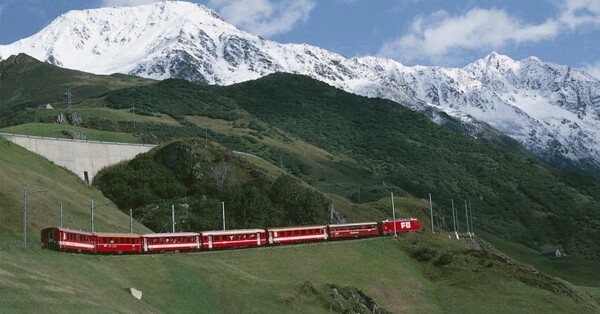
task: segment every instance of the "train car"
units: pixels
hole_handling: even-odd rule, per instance
[[[200,233],[156,233],[154,234],[146,234],[142,235],[143,251],[148,252],[175,251],[183,251],[196,250],[200,248]]]
[[[239,230],[206,231],[201,231],[201,245],[202,249],[217,249],[222,248],[245,247],[251,247],[265,245],[267,241],[266,231],[263,229],[241,229]]]
[[[53,227],[41,230],[41,244],[42,248],[45,248],[64,251],[87,252],[91,253],[95,252],[95,235],[88,232]]]
[[[388,235],[401,232],[417,231],[421,229],[420,224],[418,220],[414,218],[404,218],[402,219],[398,219],[394,221],[392,220],[387,220],[380,222],[380,230],[382,235]]]
[[[365,223],[356,223],[340,224],[328,225],[328,233],[331,240],[339,239],[343,239],[363,237],[375,236],[379,235],[379,227],[377,222],[367,222]]]
[[[294,227],[272,228],[267,229],[268,235],[269,244],[299,243],[308,242],[323,241],[327,240],[328,236],[327,230],[327,226],[323,225],[324,226],[308,226]]]
[[[93,233],[96,237],[96,253],[115,253],[119,254],[126,253],[142,253],[142,236],[138,234],[122,233]]]

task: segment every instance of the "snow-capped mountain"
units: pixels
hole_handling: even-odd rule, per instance
[[[380,97],[394,100],[419,111],[441,110],[468,123],[484,122],[522,143],[538,156],[560,166],[573,166],[600,174],[600,81],[581,71],[564,66],[546,63],[532,57],[519,61],[494,53],[461,69],[422,66],[408,67],[392,60],[372,57],[350,58],[316,47],[303,44],[281,44],[244,32],[225,22],[213,11],[203,6],[186,2],[162,2],[137,7],[107,8],[69,12],[62,15],[37,34],[0,48],[0,59],[22,52],[55,65],[99,74],[124,73],[157,79],[180,78],[224,85],[255,79],[274,72],[287,72],[307,75],[350,92],[371,97]]]

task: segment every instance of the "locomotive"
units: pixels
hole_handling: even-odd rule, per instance
[[[163,252],[175,252],[202,251],[231,248],[256,247],[297,243],[306,243],[390,235],[397,233],[416,231],[421,229],[419,222],[416,218],[405,218],[407,219],[387,220],[376,222],[354,223],[270,228],[266,229],[247,229],[193,232],[140,234],[128,233],[94,233],[55,227],[46,228],[41,231],[41,242],[42,248],[71,252],[75,252],[119,254],[137,254]]]

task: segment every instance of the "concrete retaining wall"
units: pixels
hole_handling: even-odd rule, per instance
[[[87,176],[87,182],[91,183],[96,174],[102,169],[108,166],[113,165],[122,161],[133,159],[136,155],[146,152],[156,146],[154,145],[148,145],[110,142],[88,141],[41,137],[20,135],[4,133],[0,133],[4,138],[46,158],[54,163],[71,171],[85,181]]]

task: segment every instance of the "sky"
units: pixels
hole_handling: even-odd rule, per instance
[[[188,0],[204,5],[218,12],[224,20],[244,30],[281,43],[305,43],[321,47],[348,57],[369,55],[390,58],[407,65],[431,65],[451,67],[462,67],[495,51],[517,60],[531,56],[535,56],[545,61],[581,68],[600,78],[600,0],[235,0]],[[110,6],[127,6],[151,3],[157,0],[0,0],[0,46],[35,34],[61,14],[76,9],[86,9]]]

